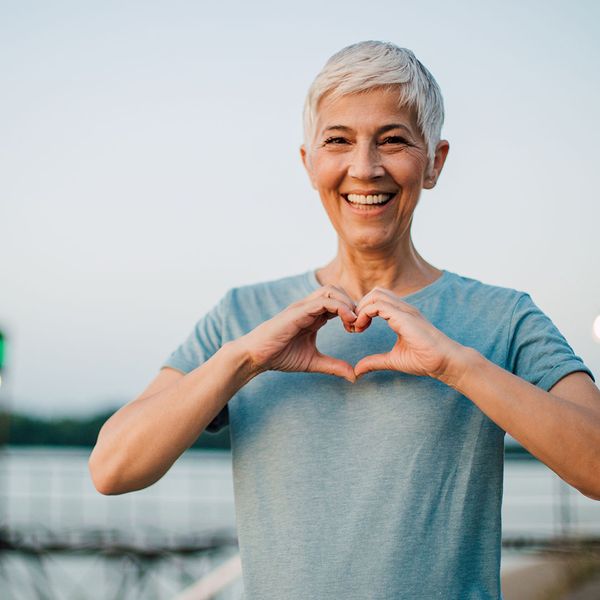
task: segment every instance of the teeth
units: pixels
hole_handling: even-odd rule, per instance
[[[353,203],[364,204],[380,204],[390,199],[394,194],[382,194],[370,195],[348,194],[347,197],[348,201]]]

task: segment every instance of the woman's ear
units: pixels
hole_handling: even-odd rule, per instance
[[[433,164],[423,184],[424,189],[430,189],[435,186],[443,168],[447,156],[449,151],[449,142],[446,140],[440,140],[436,147]]]
[[[310,180],[312,186],[315,190],[316,188],[313,177],[312,171],[312,167],[309,155],[304,144],[301,144],[300,151],[302,162]]]

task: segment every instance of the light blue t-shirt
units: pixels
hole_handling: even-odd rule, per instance
[[[246,600],[488,600],[500,598],[501,512],[504,432],[469,400],[450,387],[432,378],[387,371],[368,373],[354,385],[334,375],[272,372],[262,373],[239,391],[211,425],[212,430],[230,424],[237,524]],[[482,283],[445,270],[435,282],[404,298],[436,327],[461,344],[475,348],[488,359],[547,391],[570,372],[584,371],[593,376],[548,317],[543,314],[526,293]],[[300,275],[230,290],[211,311],[201,318],[189,337],[163,364],[188,373],[210,357],[224,343],[242,335],[320,287],[313,270]],[[347,334],[339,319],[332,319],[318,332],[317,345],[321,351],[354,364],[363,356],[390,350],[397,337],[384,320],[376,318],[362,334]]]

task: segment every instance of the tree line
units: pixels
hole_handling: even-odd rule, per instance
[[[117,409],[113,409],[81,418],[64,417],[56,418],[48,418],[21,413],[0,411],[0,444],[30,446],[49,445],[91,447],[95,445],[100,429],[105,422]],[[210,449],[230,450],[229,428],[227,427],[215,434],[205,432],[201,434],[192,447]]]

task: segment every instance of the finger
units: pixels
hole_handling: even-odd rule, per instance
[[[361,298],[356,307],[357,312],[361,310],[365,305],[375,302],[379,300],[383,300],[392,301],[399,298],[387,289],[379,287],[375,287]]]
[[[385,370],[390,369],[389,352],[388,353],[376,354],[364,357],[354,366],[354,372],[357,379],[366,373],[377,370]]]
[[[346,379],[351,383],[355,382],[356,378],[354,370],[351,365],[346,362],[318,352],[316,356],[311,363],[308,370],[311,372],[318,372],[326,374],[335,375]]]
[[[351,308],[353,313],[356,315],[356,304],[350,297],[342,287],[332,286],[336,292],[343,301],[346,301]],[[355,332],[353,325],[343,322],[345,328],[347,332],[351,333]]]
[[[315,316],[326,313],[330,313],[333,315],[338,315],[343,321],[349,325],[353,324],[357,317],[357,314],[343,301],[337,299],[324,297],[314,298],[308,305],[303,306],[306,313]]]
[[[346,300],[349,305],[351,306],[354,311],[356,311],[356,303],[349,295],[344,288],[337,286],[332,286],[339,294],[342,299]]]
[[[400,297],[388,290],[383,288],[376,287],[363,297],[356,306],[355,312],[359,312],[367,305],[379,301],[387,302],[399,308],[408,312],[419,313],[418,309],[412,305],[406,302]]]
[[[356,304],[347,293],[344,288],[328,284],[316,290],[311,295],[307,296],[307,300],[323,298],[333,298],[346,303],[348,307],[356,317]],[[342,319],[343,325],[347,332],[354,333],[354,327],[343,318]],[[330,319],[339,315],[331,314],[326,318]]]
[[[366,304],[358,313],[357,318],[354,323],[355,330],[360,331],[366,328],[374,317],[378,316],[389,321],[394,316],[398,316],[402,311],[392,304],[384,301],[377,301],[370,304]]]
[[[321,297],[288,308],[289,317],[294,324],[297,331],[307,331],[314,332],[321,328],[329,319],[339,316],[348,332],[352,332],[352,324],[356,319],[356,314],[349,310],[346,305],[336,300]]]
[[[331,285],[326,285],[319,288],[307,297],[307,299],[313,299],[321,297],[334,298],[341,301],[346,302],[351,311],[356,309],[356,303],[354,302],[343,288]]]
[[[288,307],[290,316],[298,331],[309,331],[314,332],[321,328],[328,320],[339,316],[346,331],[353,332],[352,325],[357,318],[356,314],[352,311],[343,303],[329,298],[320,297],[311,301],[307,301]]]
[[[353,333],[355,332],[353,324],[351,324],[344,319],[342,319],[344,318],[340,319],[345,329],[348,333]],[[327,321],[328,321],[335,318],[339,318],[339,315],[328,312],[324,313],[323,318]],[[355,320],[354,315],[353,318]]]

